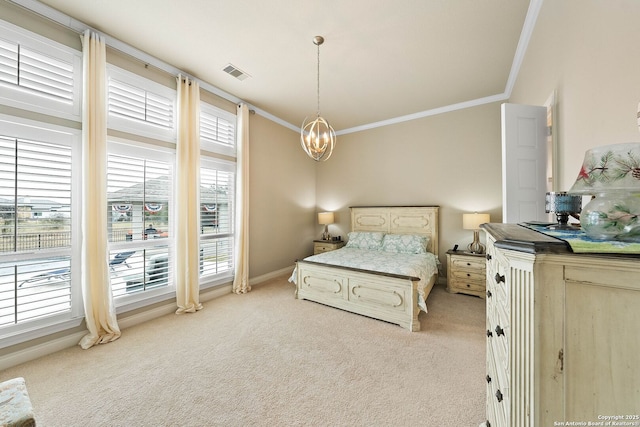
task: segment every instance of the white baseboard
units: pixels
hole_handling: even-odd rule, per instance
[[[286,267],[282,269],[259,276],[256,277],[249,280],[249,283],[251,286],[259,284],[266,281],[286,275],[291,275],[291,274],[295,266],[289,266],[291,267]]]
[[[23,363],[36,359],[40,357],[78,345],[82,337],[86,335],[89,331],[81,331],[20,350],[4,355],[0,357],[0,371],[17,365]]]
[[[0,370],[6,369],[64,349],[72,347],[78,344],[82,337],[88,333],[88,331],[81,331],[35,345],[0,356]],[[118,325],[121,330],[146,322],[167,314],[174,313],[176,309],[175,301],[171,301],[164,304],[160,305],[151,309],[142,311],[138,313],[118,319]],[[200,296],[200,301],[203,302],[209,301],[232,292],[232,284],[218,286],[202,292]],[[256,285],[287,274],[291,274],[293,267],[287,267],[282,269],[250,279],[250,285]]]

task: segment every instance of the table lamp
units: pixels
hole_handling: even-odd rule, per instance
[[[568,193],[581,196],[586,195],[594,196],[582,209],[580,216],[581,228],[588,237],[598,240],[615,240],[640,243],[640,142],[607,145],[596,147],[587,150],[580,170],[577,179]]]
[[[490,214],[480,214],[476,212],[472,214],[463,214],[463,229],[472,230],[474,231],[474,238],[473,242],[468,245],[468,251],[472,253],[480,254],[484,253],[485,247],[484,245],[480,243],[479,236],[479,230],[481,224],[490,222]]]
[[[328,225],[334,223],[334,213],[332,212],[322,212],[318,213],[318,223],[324,225],[324,231],[322,235],[322,240],[330,240],[330,235],[328,231]]]

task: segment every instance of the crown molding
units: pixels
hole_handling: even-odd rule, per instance
[[[202,88],[222,98],[237,104],[244,102],[259,115],[298,133],[301,128],[250,104],[235,96],[170,65],[108,35],[102,33],[77,20],[35,0],[10,0],[11,2],[27,9],[77,32],[82,34],[87,28],[104,35],[107,45],[168,73],[177,76],[181,74],[199,82]],[[513,89],[541,8],[544,0],[531,0],[516,50],[505,89],[503,93],[410,114],[336,131],[337,136],[348,134],[418,119],[490,103],[503,101],[509,99]]]

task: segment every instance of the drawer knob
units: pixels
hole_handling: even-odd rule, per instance
[[[466,262],[467,266],[471,266],[471,263],[467,262],[467,264]]]
[[[492,331],[488,329],[487,330],[487,334],[486,332],[487,337],[492,337],[493,335]]]
[[[496,395],[496,397],[498,402],[502,402],[503,398],[503,395],[500,390],[497,390]]]
[[[471,274],[469,273],[465,274],[468,276],[466,277],[471,277]]]
[[[495,329],[497,336],[503,335],[503,336],[505,335],[504,332],[503,328],[500,327],[500,325],[497,325]]]
[[[486,254],[486,258],[489,262],[492,258],[491,254]]]
[[[466,287],[469,288],[472,286],[470,284],[466,284]]]
[[[486,379],[487,383],[491,383],[492,380],[490,376],[488,375],[487,374]]]
[[[497,284],[501,282],[505,283],[505,276],[498,273],[496,273],[495,278],[495,280]]]
[[[490,290],[487,290],[486,293],[487,297],[490,298],[492,297],[492,294]]]

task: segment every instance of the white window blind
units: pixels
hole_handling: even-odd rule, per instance
[[[74,98],[73,73],[73,64],[40,53],[23,46],[0,40],[0,79],[5,82],[27,88],[49,97],[71,104]]]
[[[50,248],[71,247],[71,147],[42,142],[14,138],[0,137],[0,208],[1,228],[0,252],[30,251]]]
[[[170,235],[170,223],[171,219],[170,204],[173,178],[171,165],[166,161],[143,155],[154,151],[121,145],[120,150],[135,150],[140,157],[113,152],[109,154],[107,178],[108,182],[108,232],[110,244],[110,263],[113,296],[119,297],[159,288],[168,288],[171,271],[170,254],[172,239]]]
[[[172,89],[130,72],[123,70],[112,65],[108,65],[108,127],[134,134],[172,142],[176,141],[176,91]]]
[[[174,116],[172,100],[114,79],[110,79],[109,84],[109,114],[111,114],[130,119],[144,122],[148,122],[162,127],[171,129],[173,126],[173,118]]]
[[[235,164],[203,160],[200,173],[201,177],[200,195],[201,201],[201,240],[200,245],[202,257],[201,266],[201,276],[213,275],[233,272],[234,265],[233,252],[234,243],[235,181]]]
[[[236,116],[228,112],[201,101],[200,122],[200,127],[201,149],[209,151],[234,156],[236,152],[235,148],[236,144]]]
[[[0,136],[0,327],[41,319],[57,314],[70,312],[72,303],[71,258],[72,149],[70,145]]]
[[[0,102],[20,108],[80,121],[81,74],[82,70],[80,52],[0,20],[0,86],[2,90]]]

